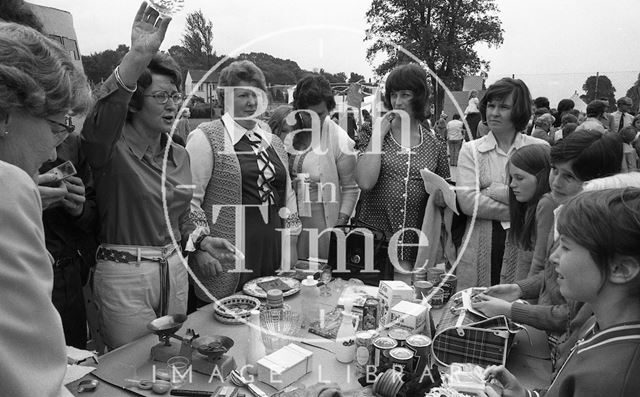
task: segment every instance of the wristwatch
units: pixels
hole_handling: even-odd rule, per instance
[[[202,234],[198,236],[194,243],[194,246],[196,250],[202,250],[201,248],[201,244],[204,239],[210,235],[207,234]]]

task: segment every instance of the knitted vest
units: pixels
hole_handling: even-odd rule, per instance
[[[204,133],[210,143],[213,155],[213,169],[205,191],[202,207],[206,215],[211,235],[215,237],[223,238],[236,245],[235,207],[224,207],[216,212],[216,218],[214,224],[214,206],[235,205],[242,205],[242,182],[240,166],[235,152],[233,143],[223,124],[219,119],[214,121],[201,124],[198,128]],[[231,295],[237,290],[240,277],[240,273],[226,272],[214,277],[205,278],[195,272],[200,280],[213,296],[219,299]],[[274,148],[283,164],[287,165],[287,155],[283,144],[277,137],[271,136],[270,144]],[[196,286],[196,294],[201,300],[210,301],[200,289]],[[226,271],[234,268],[234,264],[222,265]],[[239,226],[244,229],[244,224]]]

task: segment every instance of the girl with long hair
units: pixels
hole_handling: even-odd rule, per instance
[[[507,167],[509,175],[509,200],[510,230],[508,234],[508,240],[518,248],[517,260],[513,263],[503,264],[503,282],[513,282],[527,277],[534,257],[543,262],[546,251],[546,241],[553,222],[553,208],[555,207],[549,199],[541,200],[550,190],[549,182],[550,164],[550,147],[545,145],[529,145],[516,150],[511,156]]]

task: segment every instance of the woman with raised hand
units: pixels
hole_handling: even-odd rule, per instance
[[[191,210],[190,203],[193,193],[189,187],[192,183],[189,155],[183,147],[172,142],[169,135],[182,99],[180,91],[181,71],[171,56],[158,52],[171,18],[161,16],[143,1],[134,19],[131,35],[131,48],[97,93],[97,103],[84,122],[82,147],[92,168],[95,179],[96,199],[100,222],[97,262],[94,277],[94,291],[104,343],[110,348],[115,348],[149,333],[146,325],[156,318],[169,314],[187,314],[188,277],[181,253],[182,246],[198,255],[194,265],[201,271],[215,271],[227,262],[233,262],[234,249],[227,241],[207,235],[205,215]],[[165,150],[169,156],[164,163]]]
[[[394,263],[395,273],[389,269],[378,269],[384,272],[378,276],[392,275],[396,279],[410,280],[417,254],[418,234],[409,228],[421,230],[428,196],[419,170],[426,168],[446,179],[450,174],[445,143],[435,137],[433,133],[421,124],[425,120],[429,93],[426,73],[418,64],[408,64],[395,68],[386,79],[384,99],[385,105],[390,110],[379,125],[374,125],[372,131],[362,130],[358,145],[359,157],[356,170],[356,179],[362,191],[360,212],[356,214],[359,220],[384,231],[390,236],[401,230],[398,243],[405,244],[396,250],[398,263]]]
[[[40,167],[48,160],[55,159],[55,148],[70,134],[64,119],[68,114],[81,113],[89,107],[91,96],[84,74],[75,68],[66,51],[34,29],[15,24],[0,22],[0,187],[0,218],[3,224],[0,234],[0,261],[2,268],[0,275],[0,357],[0,381],[3,396],[56,396],[61,394],[66,367],[66,348],[61,319],[51,301],[53,274],[51,257],[46,250],[42,217],[42,203],[35,181]]]
[[[468,244],[461,255],[457,269],[458,283],[459,289],[477,286],[486,287],[499,283],[502,265],[505,254],[506,224],[509,220],[509,205],[506,166],[509,156],[517,149],[532,144],[541,144],[548,145],[545,141],[523,134],[531,114],[531,98],[528,88],[524,82],[517,79],[503,78],[490,86],[480,102],[480,109],[483,120],[487,121],[490,132],[481,138],[463,144],[458,161],[457,195],[461,210],[468,216],[466,232],[463,238],[463,245],[468,239]],[[513,260],[517,253],[515,247],[511,246],[507,249],[505,261]]]

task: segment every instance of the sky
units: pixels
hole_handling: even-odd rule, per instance
[[[640,36],[640,24],[636,21],[640,12],[640,0],[617,0],[613,8],[599,0],[538,0],[534,2],[513,0],[496,0],[504,32],[504,42],[499,48],[476,47],[481,57],[491,62],[487,84],[505,76],[521,78],[529,85],[533,96],[547,95],[553,104],[577,91],[583,94],[581,87],[587,77],[596,73],[606,74],[617,88],[616,97],[622,96],[640,74],[640,52],[634,48]],[[179,45],[184,31],[186,14],[199,10],[213,23],[214,49],[219,55],[247,52],[265,52],[281,58],[294,60],[303,68],[309,70],[323,68],[328,72],[356,72],[368,78],[373,76],[372,67],[366,60],[367,43],[363,42],[366,25],[366,14],[372,0],[324,0],[316,2],[296,0],[184,0],[184,9],[172,20],[163,48]],[[135,0],[30,0],[36,4],[68,10],[73,16],[81,53],[86,54],[115,48],[120,44],[129,44],[131,23],[139,5]]]

